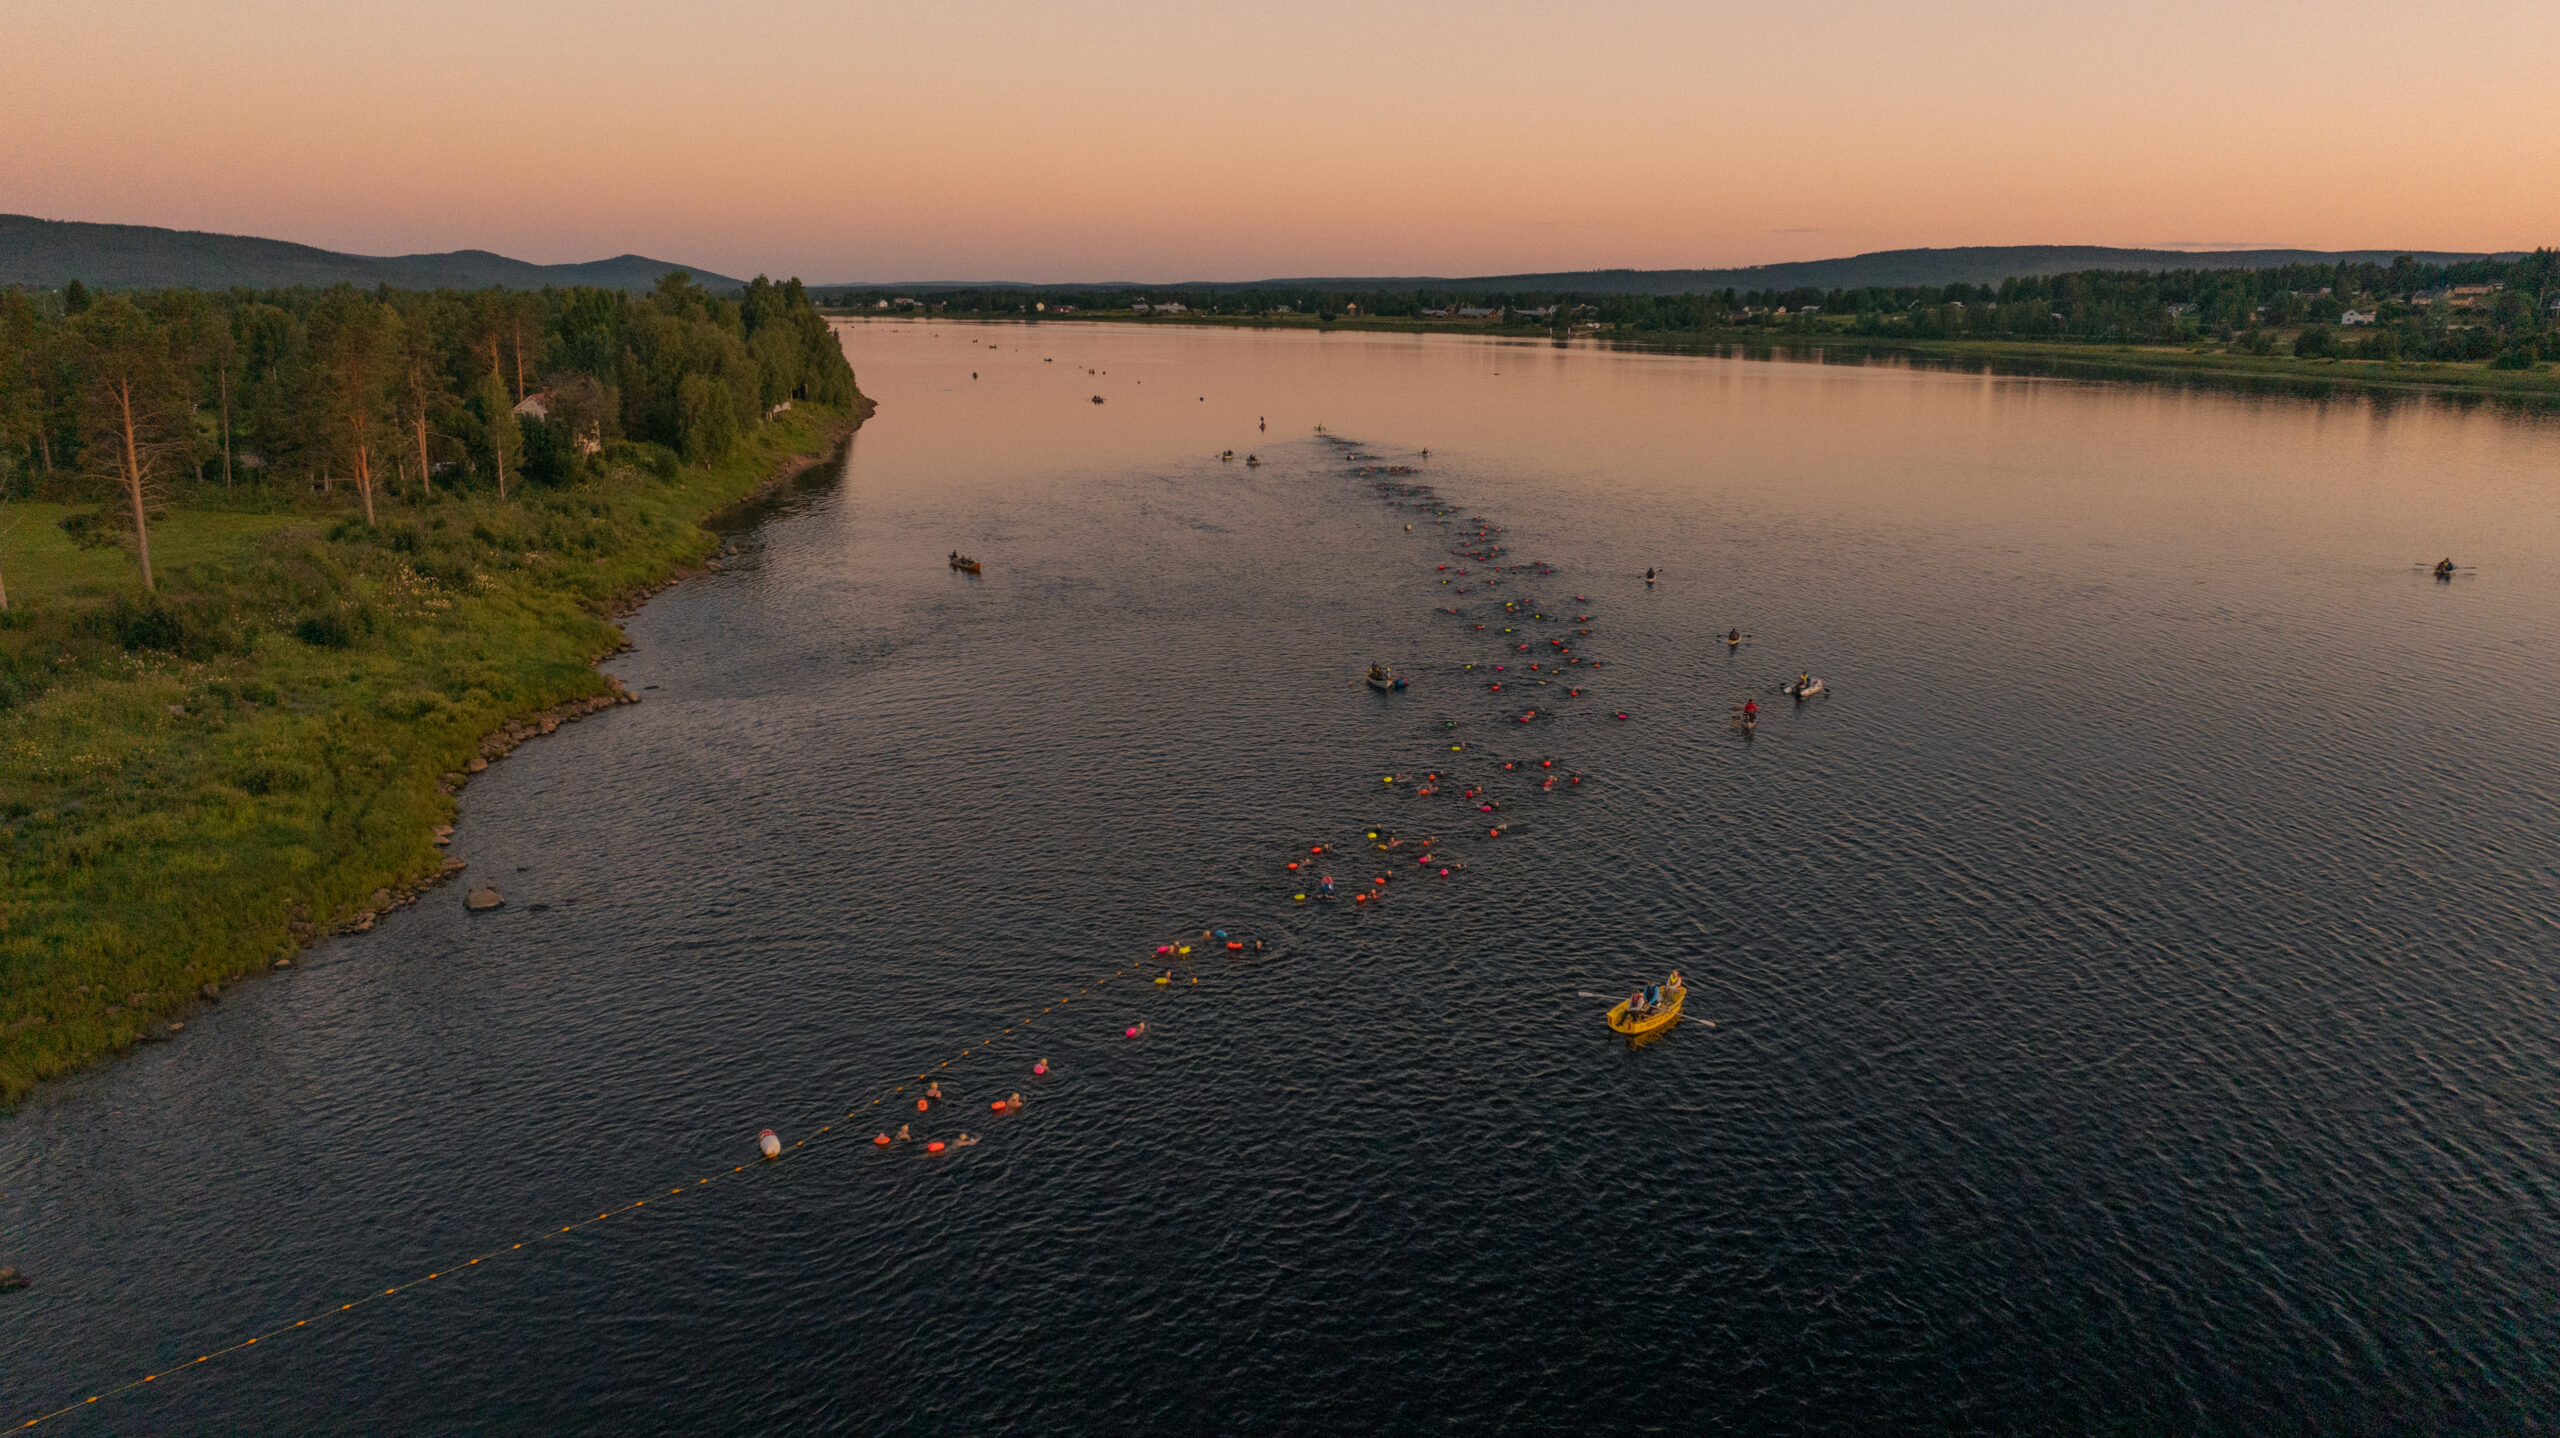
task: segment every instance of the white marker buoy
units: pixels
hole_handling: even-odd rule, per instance
[[[757,1141],[758,1147],[763,1157],[768,1160],[777,1158],[781,1150],[780,1140],[771,1129],[760,1131]]]

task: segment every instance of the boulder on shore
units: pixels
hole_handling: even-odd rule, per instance
[[[470,890],[465,899],[465,909],[474,912],[493,910],[504,905],[504,897],[494,888],[486,885]]]

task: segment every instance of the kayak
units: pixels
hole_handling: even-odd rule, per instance
[[[1628,1001],[1621,1001],[1608,1011],[1607,1022],[1612,1031],[1629,1036],[1639,1036],[1664,1028],[1679,1017],[1685,997],[1685,987],[1665,986],[1662,991],[1664,1000],[1651,1014],[1630,1017]]]

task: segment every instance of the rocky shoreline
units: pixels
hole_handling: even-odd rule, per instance
[[[481,737],[464,769],[443,771],[436,784],[437,793],[456,798],[471,780],[523,744],[555,733],[562,726],[621,705],[641,702],[617,676],[602,675],[608,691],[562,702],[517,718]],[[293,908],[288,925],[297,952],[327,939],[371,931],[387,914],[411,904],[468,870],[467,861],[447,855],[438,868],[373,891],[366,906],[322,921],[300,903]],[[772,493],[828,459],[877,407],[867,399],[860,400],[850,418],[828,429],[824,448],[789,458],[750,493],[703,516],[698,522],[707,527],[767,499]],[[607,616],[618,620],[635,612],[653,598],[688,579],[724,568],[718,556],[707,557],[698,565],[679,565],[661,580],[624,593],[606,606]],[[466,895],[465,906],[475,912],[502,907],[504,900],[494,888],[483,888]],[[440,849],[450,845],[455,825],[441,822],[432,830],[432,843]],[[592,657],[596,665],[633,647],[626,636],[620,643]],[[208,982],[197,996],[207,1002],[218,999],[221,988]],[[274,958],[271,968],[292,968],[293,954]],[[180,1019],[152,1038],[172,1036],[184,1028]]]

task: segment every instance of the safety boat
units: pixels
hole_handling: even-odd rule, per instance
[[[1622,1000],[1608,1011],[1607,1022],[1612,1031],[1630,1037],[1645,1035],[1667,1027],[1679,1017],[1685,998],[1685,988],[1676,970],[1662,985],[1645,993],[1646,1003],[1639,1008],[1632,999]]]
[[[1366,682],[1371,688],[1380,692],[1400,691],[1407,687],[1407,681],[1380,665],[1372,664],[1365,677]]]
[[[952,569],[971,574],[981,574],[982,568],[980,561],[953,552],[949,558],[949,565]]]
[[[1825,683],[1819,678],[1808,677],[1786,686],[1785,692],[1799,701],[1825,693]]]

